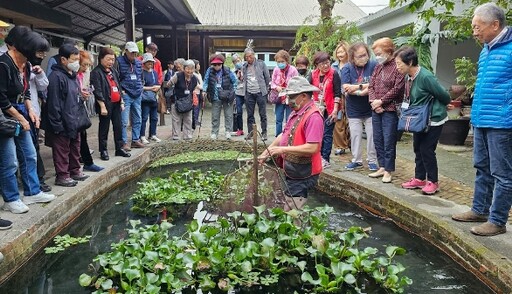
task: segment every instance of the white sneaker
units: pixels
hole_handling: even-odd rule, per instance
[[[157,143],[161,142],[161,139],[160,139],[155,135],[152,136],[148,139]]]
[[[29,211],[29,207],[23,203],[21,200],[17,199],[19,200],[4,203],[3,209],[6,210],[7,210],[15,214],[19,214],[28,212]]]
[[[331,164],[329,162],[322,158],[322,165],[323,169],[326,169],[331,167]]]
[[[28,205],[36,203],[46,203],[50,202],[55,199],[55,195],[51,194],[45,193],[41,191],[39,194],[31,196],[25,196],[23,202]]]
[[[229,139],[227,140],[231,139],[231,133],[230,132],[226,132],[226,136],[225,134],[226,139]]]
[[[148,144],[151,143],[147,140],[145,136],[141,136],[140,139],[143,144]]]
[[[213,140],[216,140],[217,139],[217,135],[215,134],[211,134],[210,138]]]

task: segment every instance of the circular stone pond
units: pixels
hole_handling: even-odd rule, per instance
[[[127,238],[131,220],[139,220],[144,224],[153,224],[159,221],[159,217],[142,217],[131,212],[132,203],[129,199],[137,189],[137,182],[154,177],[166,176],[170,170],[176,170],[185,167],[189,169],[212,169],[226,172],[236,166],[231,162],[210,161],[190,164],[179,164],[149,169],[140,176],[114,188],[93,207],[84,212],[59,235],[69,234],[73,236],[91,235],[89,242],[71,247],[60,253],[54,254],[39,253],[5,283],[0,286],[0,293],[42,293],[90,293],[92,289],[80,287],[78,280],[80,274],[93,271],[90,265],[94,257],[111,249],[111,244]],[[390,221],[377,217],[354,205],[316,190],[311,193],[308,203],[310,207],[322,207],[326,205],[334,208],[328,217],[328,229],[334,231],[343,230],[353,226],[369,228],[368,238],[361,239],[360,248],[373,247],[385,252],[385,246],[392,245],[402,247],[408,252],[404,255],[395,257],[395,260],[405,266],[404,274],[413,281],[412,285],[406,287],[404,293],[494,293],[488,287],[443,253],[422,239],[403,230]],[[284,281],[272,287],[256,286],[236,293],[301,293],[307,292],[297,281],[290,277],[290,281]],[[172,235],[183,235],[186,231],[186,225],[192,220],[187,217],[173,220],[174,227],[170,230]],[[380,288],[367,288],[365,293],[386,293]],[[346,289],[337,293],[348,293]]]

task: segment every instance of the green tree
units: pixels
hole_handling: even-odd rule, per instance
[[[339,0],[318,0],[320,7],[320,17],[315,25],[311,25],[316,18],[315,16],[308,16],[304,21],[302,26],[297,30],[295,39],[294,48],[298,50],[297,55],[306,55],[310,60],[316,51],[323,51],[332,53],[340,41],[344,40],[351,43],[362,39],[362,33],[354,22],[348,22],[342,23],[342,17],[332,17],[332,11],[334,4],[343,2]]]

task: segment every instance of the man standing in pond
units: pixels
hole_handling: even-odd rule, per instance
[[[277,162],[283,162],[282,168],[284,172],[286,180],[285,196],[286,200],[284,209],[288,211],[292,209],[300,209],[304,206],[307,199],[308,190],[316,185],[319,175],[322,171],[322,159],[320,154],[324,125],[322,115],[312,99],[313,93],[321,91],[316,87],[311,85],[306,78],[299,76],[295,76],[289,80],[287,88],[280,94],[287,95],[287,104],[293,109],[282,133],[276,137],[270,145],[260,156],[260,162],[264,161],[271,156],[277,156],[281,159]]]
[[[244,82],[245,92],[245,98],[247,113],[248,134],[246,139],[252,138],[252,129],[255,122],[254,114],[256,105],[257,103],[261,123],[262,139],[267,141],[267,126],[266,103],[270,79],[270,75],[267,67],[263,60],[256,59],[254,51],[252,48],[246,48],[244,52],[244,57],[246,62],[243,66],[242,72],[245,78]]]
[[[505,233],[509,213],[512,203],[512,90],[512,27],[506,27],[505,11],[492,2],[478,6],[475,10],[472,22],[473,36],[484,45],[478,61],[478,72],[471,114],[471,122],[474,128],[474,164],[476,171],[473,205],[471,211],[453,215],[451,219],[464,222],[484,222],[470,229],[474,235],[491,236]]]

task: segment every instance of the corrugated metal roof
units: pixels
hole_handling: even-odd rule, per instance
[[[320,13],[319,5],[317,0],[259,0],[255,1],[251,0],[187,0],[198,19],[201,24],[193,25],[186,25],[190,28],[213,28],[221,30],[239,30],[271,28],[278,30],[281,28],[288,29],[301,26],[306,18],[310,16],[318,17]],[[347,21],[356,21],[367,15],[350,0],[345,0],[341,3],[337,3],[333,10],[333,16],[340,16]]]

